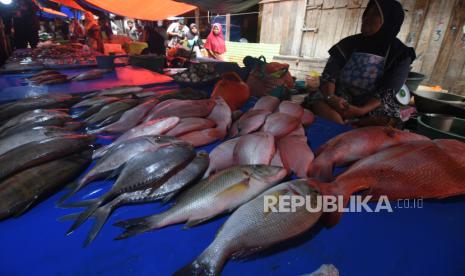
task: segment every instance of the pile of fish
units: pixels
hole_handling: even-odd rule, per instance
[[[79,134],[73,131],[81,125],[75,121],[66,113],[67,109],[79,99],[71,96],[54,94],[25,99],[0,106],[0,220],[19,216],[44,199],[55,193],[75,179],[90,163],[92,155],[91,147],[94,142],[94,137],[86,134]]]
[[[99,78],[103,77],[103,75],[109,71],[105,69],[94,69],[76,75],[71,77],[70,77],[55,70],[44,70],[37,73],[27,78],[30,83],[36,85],[46,85],[63,83],[71,81],[79,81],[90,80]]]
[[[293,172],[299,177],[306,178],[310,170],[314,155],[308,144],[303,126],[307,126],[314,122],[314,117],[312,113],[295,103],[288,101],[284,101],[280,102],[278,98],[271,96],[266,96],[259,99],[253,108],[241,115],[232,125],[230,132],[231,139],[224,142],[215,148],[210,155],[211,162],[206,174],[206,176],[212,173],[234,165],[249,164],[257,164],[274,165],[284,167],[289,173]]]
[[[265,197],[277,197],[295,195],[307,196],[312,207],[317,205],[319,195],[342,195],[347,205],[350,194],[357,193],[375,198],[386,194],[390,200],[414,198],[442,198],[465,194],[465,144],[454,140],[431,140],[423,136],[386,127],[370,127],[353,130],[334,137],[313,153],[309,146],[304,127],[314,123],[314,114],[294,103],[267,96],[260,98],[253,108],[242,114],[233,114],[228,105],[221,97],[210,99],[204,93],[192,90],[172,91],[160,96],[139,87],[119,87],[91,93],[81,98],[59,94],[26,99],[0,106],[0,219],[19,215],[42,199],[70,183],[69,190],[58,202],[58,206],[67,208],[84,207],[82,211],[61,217],[63,221],[74,220],[67,234],[74,232],[91,217],[94,223],[84,244],[88,244],[94,240],[114,210],[124,205],[156,202],[173,203],[168,209],[148,216],[120,221],[114,225],[123,229],[118,240],[183,222],[186,227],[193,227],[228,213],[232,213],[209,246],[191,263],[179,270],[175,275],[218,275],[228,259],[242,257],[302,234],[320,221],[330,226],[338,223],[341,213],[307,212],[305,205],[297,207],[296,212],[285,213],[264,211]],[[105,179],[114,179],[112,187],[96,197],[82,201],[71,201],[73,197],[91,183]],[[109,134],[113,136],[112,142],[93,151],[90,150],[96,135]],[[195,147],[211,144],[217,140],[222,141],[210,154],[204,151],[195,152]],[[340,166],[350,166],[346,171],[335,177],[333,169]],[[286,181],[291,172],[298,176],[296,180]],[[87,173],[75,179],[93,161]],[[85,134],[78,134],[76,130],[83,130]]]
[[[158,96],[151,96],[138,87],[122,87],[118,89],[104,90],[90,95],[85,99],[73,106],[73,116],[86,122],[88,134],[104,134],[121,135],[114,143],[99,150],[95,156],[99,156],[116,144],[130,137],[145,135],[165,135],[174,136],[195,146],[206,145],[226,137],[232,120],[231,110],[225,101],[220,97],[213,99],[205,99],[205,93],[192,90],[183,90]]]

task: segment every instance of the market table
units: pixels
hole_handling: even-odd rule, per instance
[[[34,95],[50,93],[69,93],[74,94],[87,92],[120,86],[129,85],[133,85],[145,87],[149,87],[157,85],[171,86],[175,87],[171,77],[145,69],[131,66],[116,67],[114,72],[108,73],[101,78],[92,80],[76,81],[61,84],[49,85],[29,85],[24,78],[31,76],[33,73],[21,74],[6,74],[0,75],[0,101],[6,101],[18,99]],[[60,72],[71,77],[80,73],[88,71],[90,69],[79,69],[77,70],[60,70]]]
[[[299,275],[312,272],[323,264],[334,264],[342,275],[465,275],[465,197],[441,201],[426,201],[422,208],[408,209],[393,204],[394,213],[346,213],[338,225],[330,229],[317,225],[301,237],[285,243],[245,261],[229,261],[223,270],[223,275]],[[207,247],[228,216],[221,217],[205,224],[186,230],[180,224],[120,241],[113,240],[122,230],[111,225],[117,221],[155,213],[166,208],[157,203],[123,207],[115,211],[92,244],[83,249],[82,244],[91,226],[90,220],[71,235],[64,236],[72,222],[57,222],[58,217],[72,213],[73,209],[59,209],[54,207],[55,202],[63,195],[62,191],[34,208],[19,218],[0,222],[0,275],[169,275],[195,258]],[[308,140],[313,150],[335,135],[349,130],[349,128],[318,118],[315,123],[306,129]],[[90,185],[77,194],[76,199],[85,199],[90,192],[93,198],[110,187],[112,182],[101,181],[94,185]],[[209,151],[218,143],[201,148]]]

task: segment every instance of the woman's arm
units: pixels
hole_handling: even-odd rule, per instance
[[[405,82],[407,78],[410,71],[411,59],[407,58],[398,63],[387,71],[384,75],[381,81],[380,87],[377,92],[372,99],[371,99],[364,105],[360,107],[354,107],[352,105],[350,109],[347,113],[348,118],[358,117],[363,116],[371,112],[380,107],[386,109],[387,113],[391,113],[393,117],[397,111],[394,107],[391,107],[392,103],[398,103],[396,95],[401,88]]]
[[[330,56],[323,72],[321,82],[320,89],[324,97],[326,102],[334,109],[340,113],[342,113],[345,108],[346,110],[347,104],[345,100],[335,95],[336,87],[336,80],[339,73],[343,66],[344,62],[340,57],[334,56]]]

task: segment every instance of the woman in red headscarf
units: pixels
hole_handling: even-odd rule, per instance
[[[225,60],[224,54],[226,51],[225,40],[222,31],[222,27],[220,24],[216,23],[212,25],[212,29],[208,37],[207,38],[205,45],[205,49],[207,49],[209,56],[210,57],[219,60]]]

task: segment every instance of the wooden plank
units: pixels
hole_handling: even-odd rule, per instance
[[[452,16],[448,26],[438,59],[435,65],[433,73],[431,77],[431,83],[440,83],[445,89],[452,90],[459,88],[455,84],[459,82],[465,65],[465,30],[463,29],[465,25],[465,0],[458,0],[455,7],[454,7]]]
[[[451,17],[451,14],[455,5],[456,0],[448,0],[446,1],[441,1],[441,5],[439,9],[439,13],[438,20],[434,26],[432,35],[429,42],[428,49],[424,54],[424,58],[421,69],[421,72],[428,76],[428,82],[430,77],[432,77],[432,72],[435,64],[438,57],[441,46],[444,39],[444,35],[445,33]],[[431,6],[430,11],[433,10]]]
[[[230,41],[231,27],[231,16],[230,14],[226,14],[226,36],[225,40],[228,41]]]
[[[460,47],[460,43],[462,36],[462,30],[460,30],[460,25],[462,27],[465,16],[465,9],[461,10],[459,5],[463,5],[464,0],[458,1],[453,13],[447,29],[446,30],[445,37],[442,44],[437,61],[434,68],[433,73],[431,77],[431,82],[439,83],[443,80],[448,70],[449,65],[451,61],[452,56],[456,59],[461,58],[455,53],[460,50],[456,47]],[[457,36],[460,39],[457,42]],[[458,74],[462,73],[460,71]]]
[[[354,34],[358,32],[357,27],[358,21],[361,16],[362,10],[361,6],[363,1],[359,0],[350,0],[348,4],[348,8],[346,11],[345,19],[342,25],[343,25],[342,32],[340,37],[341,39]]]
[[[291,44],[290,50],[286,51],[286,54],[293,55],[300,55],[300,51],[302,45],[303,33],[299,31],[304,27],[306,12],[305,6],[307,1],[305,0],[297,0],[299,1],[294,1],[295,3],[294,14],[295,18],[294,25],[294,29],[293,36],[289,38],[292,39],[282,44],[290,43],[288,44]]]
[[[328,8],[323,10],[322,9],[319,29],[319,33],[317,33],[314,57],[319,57],[323,58],[329,56],[328,51],[334,44],[335,38],[337,34],[338,26],[340,23],[341,12],[346,12],[341,9],[329,9],[329,7],[334,7],[336,3],[336,0],[328,1],[323,1],[323,8]]]
[[[414,71],[419,71],[427,76],[426,82],[428,82],[438,55],[442,41],[443,41],[445,29],[447,27],[455,0],[448,0],[444,1],[434,1],[430,2],[430,6],[427,13],[424,25],[421,32],[418,44],[416,48],[417,58],[413,65]]]
[[[295,17],[293,15],[293,11],[292,7],[293,7],[295,1],[288,1],[279,3],[280,11],[281,11],[280,16],[280,27],[282,31],[281,34],[280,40],[283,45],[281,48],[281,54],[289,54],[290,50],[289,50],[292,43],[291,39],[293,35],[295,21]],[[292,33],[289,32],[292,27]]]
[[[420,37],[421,32],[424,26],[426,15],[428,12],[430,0],[416,0],[415,5],[411,14],[411,22],[408,34],[405,40],[406,45],[412,47],[417,47]]]
[[[263,43],[277,43],[275,42],[277,41],[273,41],[271,36],[273,32],[273,24],[271,24],[274,4],[266,4],[262,5],[263,12],[262,17],[260,35],[260,42]]]

